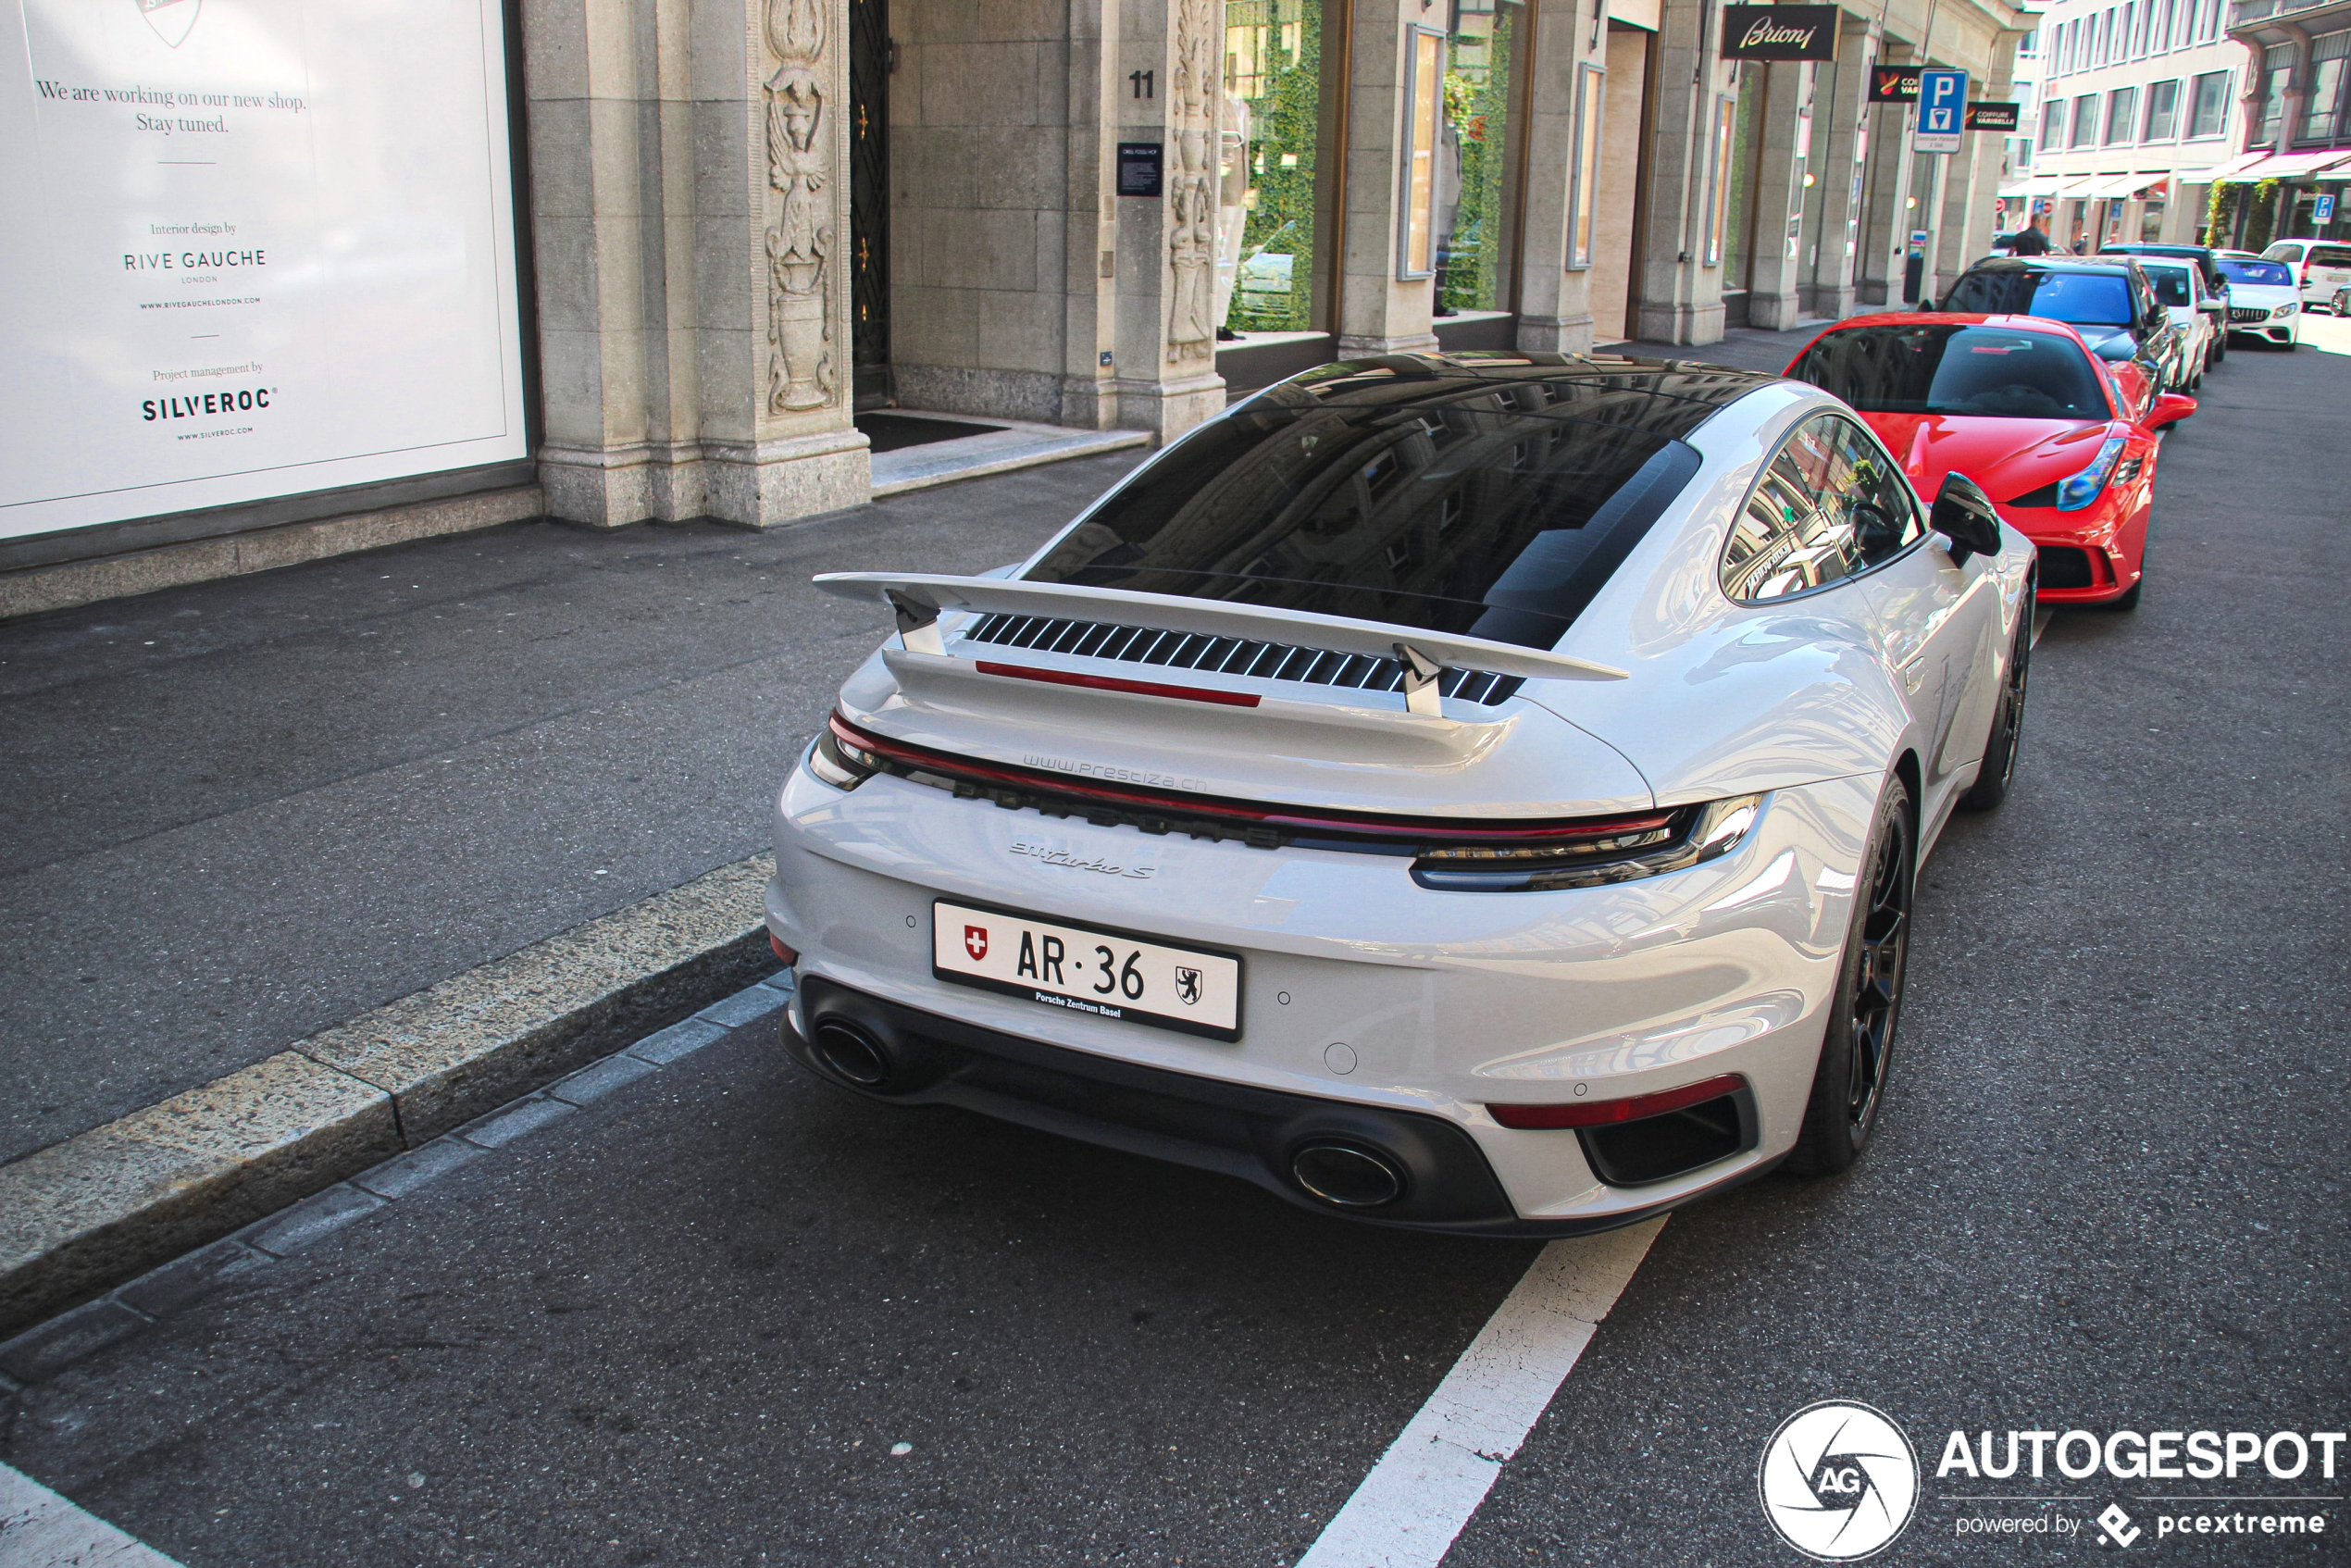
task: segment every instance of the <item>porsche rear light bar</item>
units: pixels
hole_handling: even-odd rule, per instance
[[[1184,792],[1076,779],[1038,770],[957,756],[873,734],[835,714],[808,757],[810,772],[834,788],[852,789],[880,772],[1011,809],[1035,809],[1047,815],[1076,816],[1100,826],[1128,825],[1151,834],[1179,833],[1210,840],[1235,839],[1262,849],[1291,844],[1414,857],[1413,876],[1424,886],[1449,890],[1510,890],[1567,885],[1556,879],[1567,871],[1588,872],[1602,882],[1654,873],[1657,855],[1678,856],[1679,865],[1721,852],[1723,803],[1606,816],[1537,820],[1481,821],[1339,811],[1317,812]],[[1736,833],[1753,819],[1756,796],[1730,803],[1743,810]],[[1693,841],[1692,827],[1708,829]]]
[[[1672,1089],[1623,1098],[1550,1104],[1488,1104],[1486,1109],[1502,1126],[1521,1130],[1600,1127],[1680,1111],[1746,1089],[1748,1082],[1743,1076],[1730,1073]]]

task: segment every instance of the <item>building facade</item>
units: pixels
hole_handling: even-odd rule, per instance
[[[157,515],[124,500],[100,523],[0,536],[0,614],[214,572],[174,561],[274,560],[537,514],[591,527],[704,517],[760,528],[858,504],[872,493],[871,449],[858,417],[885,407],[1171,439],[1253,388],[1337,356],[1468,348],[1581,351],[1624,337],[1702,346],[1734,324],[1782,328],[1939,292],[1989,241],[2008,148],[1998,132],[1972,132],[1947,156],[1915,149],[1909,104],[1871,102],[1873,67],[1937,65],[1968,70],[1972,98],[2006,100],[2023,19],[2006,0],[1885,0],[1842,10],[1833,61],[1728,60],[1715,0],[516,0],[504,11],[516,295],[483,309],[510,337],[523,414],[501,426],[528,458],[307,493],[292,479],[243,501]],[[493,46],[499,0],[472,0]]]
[[[2351,239],[2351,218],[2341,212],[2343,197],[2351,197],[2351,0],[2309,4],[2295,0],[2234,0],[2230,19],[2231,33],[2248,52],[2245,150],[2225,177],[2233,188],[2212,208],[2217,231],[2230,243],[2257,249],[2279,238]]]
[[[2029,167],[2013,170],[2001,189],[2004,223],[2012,229],[2032,212],[2046,216],[2047,232],[2058,245],[2089,251],[2114,241],[2193,243],[2203,228],[2209,185],[2237,156],[2244,120],[2245,49],[2228,31],[2227,0],[2056,0],[2036,17],[2032,57],[2036,92]]]

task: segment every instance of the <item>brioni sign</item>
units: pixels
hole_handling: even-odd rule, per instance
[[[1723,57],[1771,61],[1835,60],[1842,8],[1834,5],[1728,5],[1723,7]]]

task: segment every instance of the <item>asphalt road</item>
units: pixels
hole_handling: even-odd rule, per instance
[[[0,930],[10,982],[0,989],[0,1162],[265,1058],[317,1030],[762,849],[770,787],[877,634],[877,613],[811,589],[812,573],[858,566],[978,571],[1019,557],[1136,461],[1127,452],[927,491],[765,534],[701,524],[600,532],[546,524],[515,525],[0,625]]]
[[[1293,1211],[1253,1188],[944,1112],[898,1114],[852,1101],[792,1070],[756,1025],[23,1394],[0,1457],[194,1568],[288,1564],[1281,1564],[1296,1561],[1511,1288],[1534,1248],[1389,1234]],[[2238,353],[2207,383],[2204,413],[2166,439],[2149,585],[2137,613],[2059,615],[2039,644],[2019,788],[2000,814],[1955,823],[1923,873],[1909,1007],[1878,1142],[1848,1178],[1814,1184],[1775,1176],[1676,1215],[1450,1555],[1449,1564],[1797,1564],[1758,1510],[1756,1463],[1780,1421],[1817,1399],[1867,1400],[1905,1428],[1930,1467],[1917,1520],[1877,1562],[2084,1562],[2113,1551],[2086,1538],[1958,1537],[1960,1516],[2088,1514],[2119,1499],[2148,1524],[2147,1482],[1936,1481],[1933,1465],[1950,1429],[2343,1431],[2351,1410],[2346,1327],[2345,820],[2343,409],[2351,399],[2351,323],[2315,322],[2332,352]],[[2351,1562],[2351,1509],[2335,1500],[2322,1538],[2140,1537],[2128,1555],[2210,1563]],[[2253,1475],[2174,1493],[2343,1496],[2351,1482]],[[1960,1503],[1971,1491],[2083,1499],[2077,1508]]]

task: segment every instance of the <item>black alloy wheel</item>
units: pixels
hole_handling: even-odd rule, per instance
[[[1908,785],[1898,776],[1890,779],[1875,817],[1871,850],[1857,887],[1856,908],[1802,1128],[1785,1164],[1793,1174],[1816,1176],[1841,1174],[1856,1163],[1874,1129],[1883,1101],[1900,1012],[1910,929],[1914,882],[1914,807]]]
[[[2033,628],[2037,604],[2032,587],[2028,583],[2009,663],[1977,779],[1959,800],[1959,810],[1983,813],[1996,808],[2005,801],[2012,786],[2026,709]]]

